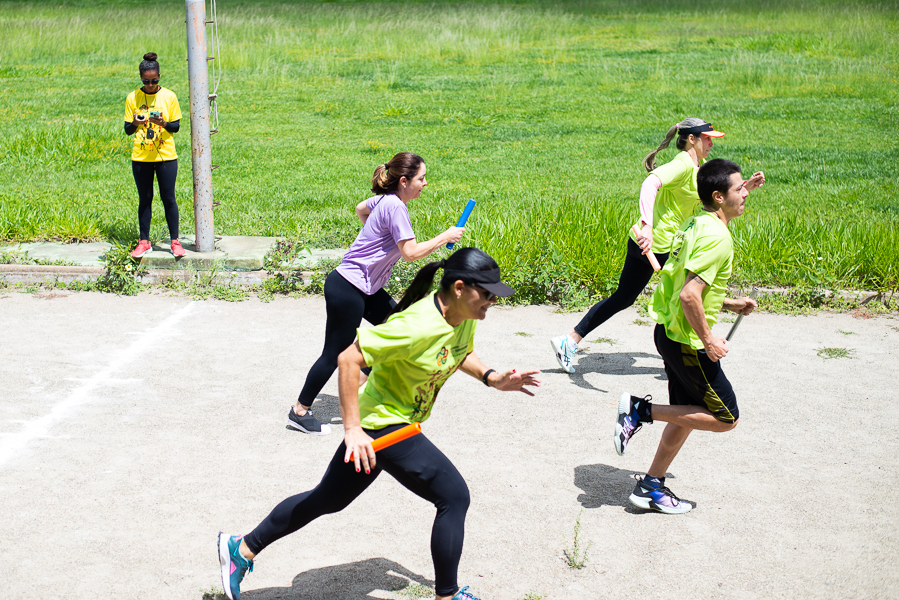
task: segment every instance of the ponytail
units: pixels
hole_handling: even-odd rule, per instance
[[[665,138],[656,150],[647,155],[643,161],[643,165],[647,172],[650,172],[656,168],[655,158],[658,152],[667,148],[677,132],[683,129],[687,129],[706,124],[703,119],[691,117],[684,120],[671,127],[667,133]],[[685,134],[681,132],[676,143],[677,150],[684,150],[690,134]]]
[[[656,168],[655,158],[658,153],[668,147],[678,129],[678,125],[671,127],[667,133],[665,138],[657,148],[646,156],[643,161],[643,165],[647,172],[650,172]]]
[[[412,282],[397,305],[390,313],[392,315],[403,311],[416,302],[426,297],[430,292],[433,286],[435,277],[437,270],[446,267],[446,260],[440,260],[427,264],[419,270]]]
[[[384,194],[395,193],[398,188],[400,181],[404,176],[409,182],[415,177],[424,161],[420,156],[410,152],[402,152],[395,155],[388,163],[379,165],[375,169],[372,178],[372,191],[376,194]]]
[[[458,279],[469,285],[476,281],[466,273],[499,270],[499,266],[493,258],[485,252],[477,248],[471,247],[465,247],[457,250],[446,259],[429,263],[420,269],[398,304],[392,311],[391,315],[401,312],[413,304],[429,295],[433,286],[437,270],[444,269],[444,274],[440,281],[440,289],[447,294]]]

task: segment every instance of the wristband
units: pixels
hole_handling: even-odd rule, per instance
[[[488,378],[491,373],[497,372],[493,369],[488,369],[484,374],[482,378],[484,385],[489,387]]]

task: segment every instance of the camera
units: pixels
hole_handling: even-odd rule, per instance
[[[146,135],[146,139],[150,140],[154,139],[155,135],[155,130],[151,127],[150,126],[147,130]]]
[[[143,122],[147,121],[148,117],[145,115],[141,114],[137,114],[136,116],[135,114],[135,120],[139,122]]]
[[[150,112],[149,110],[149,117],[152,118],[158,118],[162,117],[162,111],[151,110]]]

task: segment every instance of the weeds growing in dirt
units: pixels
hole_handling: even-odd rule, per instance
[[[582,510],[575,522],[573,542],[571,547],[564,550],[564,555],[570,568],[582,569],[586,566],[588,559],[588,551],[593,543],[588,543],[586,547],[583,547],[583,541],[581,538],[581,520]]]
[[[842,348],[833,348],[825,347],[817,350],[817,355],[825,359],[850,358],[854,358],[852,355],[854,351],[850,349]]]

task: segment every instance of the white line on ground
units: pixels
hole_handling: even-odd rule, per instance
[[[139,337],[126,350],[114,352],[115,358],[104,368],[91,377],[83,380],[83,384],[72,391],[68,397],[54,406],[49,414],[27,422],[20,432],[3,436],[0,440],[0,469],[14,458],[17,453],[33,440],[47,435],[51,427],[66,418],[74,409],[95,399],[92,392],[102,385],[118,383],[122,380],[114,378],[113,374],[125,367],[171,331],[195,306],[195,302],[191,302]]]

